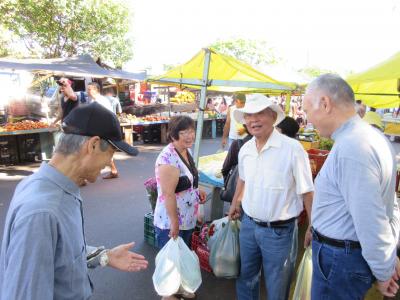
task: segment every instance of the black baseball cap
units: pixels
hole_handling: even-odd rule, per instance
[[[71,111],[63,121],[62,126],[63,133],[87,136],[98,136],[106,141],[116,148],[132,156],[136,156],[139,152],[136,148],[131,146],[123,141],[119,122],[115,114],[96,102],[92,102],[92,103],[79,106]]]

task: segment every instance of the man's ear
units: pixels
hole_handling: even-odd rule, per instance
[[[333,107],[333,103],[331,98],[327,96],[322,96],[320,101],[320,105],[323,110],[327,113],[329,113],[331,112]]]
[[[94,152],[97,146],[98,148],[100,144],[100,138],[98,136],[94,136],[89,139],[87,143],[87,152],[90,154]]]

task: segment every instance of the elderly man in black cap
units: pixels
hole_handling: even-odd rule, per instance
[[[88,267],[109,266],[119,270],[131,272],[147,268],[147,262],[143,256],[130,251],[134,243],[124,244],[109,250],[98,248],[94,251],[86,245],[83,222],[82,200],[78,184],[84,179],[94,183],[104,166],[109,165],[116,147],[130,155],[137,155],[138,151],[122,141],[119,123],[115,115],[95,102],[91,104],[75,108],[63,121],[63,131],[55,148],[53,156],[49,163],[42,163],[38,171],[21,182],[17,187],[9,208],[5,225],[0,258],[0,299],[88,299],[92,293],[92,285],[87,272]]]

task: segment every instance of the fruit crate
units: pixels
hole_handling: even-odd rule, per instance
[[[329,153],[329,150],[312,149],[307,150],[307,151],[309,158],[313,175],[315,176],[318,174],[322,167]]]
[[[154,247],[156,247],[155,231],[153,222],[154,218],[153,214],[154,213],[150,212],[144,215],[144,240],[150,245]]]
[[[191,246],[193,252],[194,250],[199,259],[201,269],[202,269],[208,272],[212,273],[212,270],[209,264],[209,256],[210,254],[208,249],[205,245],[201,244],[199,238],[199,233],[201,232],[196,231],[192,233]]]

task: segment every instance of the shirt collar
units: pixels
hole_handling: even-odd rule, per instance
[[[338,128],[333,132],[332,137],[333,140],[337,140],[338,137],[349,128],[353,126],[353,124],[357,122],[361,119],[358,114],[355,114],[354,116],[350,118],[345,122]]]
[[[280,136],[281,134],[274,128],[270,136],[265,144],[262,149],[261,152],[271,147],[280,148],[282,143]],[[256,138],[254,137],[252,138],[255,149],[256,147],[257,149],[256,142]]]
[[[54,167],[43,161],[38,171],[38,174],[45,177],[57,185],[61,188],[66,192],[73,195],[76,198],[80,201],[82,201],[80,193],[80,189],[78,185],[69,178],[63,174],[58,170]]]

